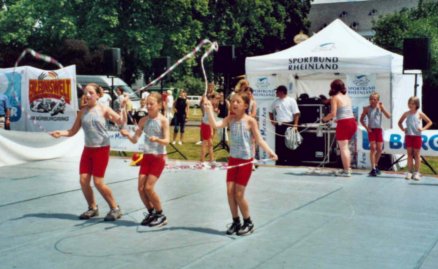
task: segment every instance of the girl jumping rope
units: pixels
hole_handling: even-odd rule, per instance
[[[210,125],[215,128],[223,128],[229,125],[231,134],[230,155],[227,163],[230,167],[227,171],[227,196],[230,209],[233,220],[232,224],[226,232],[229,235],[236,233],[238,235],[245,235],[253,232],[254,226],[250,217],[249,206],[244,194],[252,172],[253,152],[253,145],[254,141],[266,152],[267,152],[272,160],[277,160],[277,155],[273,152],[262,138],[260,134],[256,120],[244,112],[249,106],[250,98],[247,93],[241,92],[233,95],[230,106],[231,110],[230,115],[224,118],[223,121],[217,122],[213,111],[213,107],[210,101],[205,100],[204,105],[205,111],[208,115]],[[238,211],[239,209],[244,221],[241,225]]]
[[[163,105],[161,95],[157,93],[151,93],[147,98],[147,105],[148,115],[140,119],[137,130],[134,135],[130,135],[129,131],[124,129],[119,132],[133,143],[137,143],[138,139],[143,133],[145,134],[144,147],[144,153],[140,168],[138,182],[138,190],[140,197],[148,212],[140,225],[153,227],[167,225],[167,219],[163,212],[160,199],[154,188],[163,170],[165,165],[166,147],[169,143],[169,122],[167,118],[160,113]]]
[[[405,112],[401,117],[398,123],[399,128],[405,133],[405,142],[407,150],[408,160],[408,171],[405,177],[406,180],[412,179],[418,181],[421,177],[419,172],[420,164],[420,153],[422,145],[422,141],[421,132],[431,127],[432,122],[428,116],[418,110],[420,107],[420,101],[418,97],[409,97],[408,103],[409,111]],[[423,119],[427,124],[422,128],[422,123]],[[403,123],[406,119],[406,127],[403,126]],[[415,159],[415,165],[412,163]]]
[[[110,211],[104,219],[106,221],[113,221],[121,217],[122,213],[113,196],[111,190],[104,182],[105,171],[109,160],[110,146],[110,138],[106,128],[106,120],[108,119],[116,123],[122,127],[126,121],[125,100],[121,103],[121,115],[120,115],[107,106],[100,105],[98,102],[99,97],[97,92],[102,89],[95,83],[89,83],[84,90],[84,105],[79,112],[75,121],[71,129],[63,131],[54,131],[49,134],[56,138],[64,136],[69,137],[74,136],[82,126],[85,136],[85,145],[80,162],[80,184],[84,195],[88,204],[88,210],[79,216],[80,219],[89,219],[99,215],[98,207],[90,184],[92,175],[95,186],[104,198],[110,207]]]

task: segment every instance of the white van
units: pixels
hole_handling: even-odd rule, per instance
[[[133,104],[133,108],[138,111],[140,107],[140,99],[139,94],[135,93],[123,80],[117,77],[110,77],[103,75],[76,75],[76,82],[81,88],[85,87],[89,83],[95,83],[111,93],[111,89],[113,90],[113,94],[110,94],[113,99],[115,95],[116,97],[115,90],[119,87],[123,88],[124,92],[129,94],[131,100]]]
[[[199,108],[200,106],[201,96],[189,96],[191,95],[187,96],[187,101],[189,105],[189,107],[194,107]]]

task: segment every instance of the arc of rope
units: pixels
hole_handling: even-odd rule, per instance
[[[206,166],[201,163],[193,164],[166,164],[166,170],[164,171],[170,171],[191,170],[226,170],[233,169],[235,168],[253,164],[262,164],[273,160],[266,158],[268,159],[262,159],[258,160],[256,159],[236,165],[229,166],[226,163],[218,165],[210,165]]]
[[[21,54],[15,63],[14,68],[14,72],[15,70],[15,69],[19,64],[22,59],[28,54],[30,54],[35,58],[39,60],[40,60],[57,65],[58,67],[63,68],[63,65],[55,59],[47,55],[42,54],[35,51],[33,49],[27,48]]]
[[[205,93],[207,89],[207,79],[203,62],[205,58],[209,56],[213,51],[218,51],[218,46],[217,42],[212,42],[208,39],[204,39],[189,53],[184,56],[178,60],[168,69],[148,84],[145,86],[136,91],[137,92],[147,89],[156,84],[160,81],[166,76],[170,73],[178,66],[182,63],[190,58],[195,56],[197,52],[201,50],[204,45],[209,44],[210,46],[208,50],[204,53],[201,59],[201,65],[205,81]]]

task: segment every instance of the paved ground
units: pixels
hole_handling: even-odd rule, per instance
[[[107,180],[125,214],[121,220],[111,223],[102,221],[108,209],[101,197],[97,195],[101,211],[101,217],[88,221],[81,221],[76,218],[87,207],[78,184],[77,160],[61,159],[0,168],[0,268],[244,268],[413,268],[434,269],[438,268],[438,182],[436,178],[424,178],[419,182],[407,182],[399,175],[386,174],[378,178],[368,178],[364,172],[357,172],[349,179],[333,177],[327,174],[308,174],[310,168],[259,168],[253,175],[247,193],[256,230],[252,235],[244,237],[226,236],[224,232],[230,220],[224,184],[225,171],[166,171],[157,186],[170,224],[156,229],[139,226],[144,211],[136,189],[138,168],[129,166],[126,160],[113,158],[107,171]]]

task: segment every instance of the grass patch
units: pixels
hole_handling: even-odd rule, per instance
[[[420,165],[420,173],[426,175],[434,175],[430,168],[422,161]],[[425,157],[425,158],[430,165],[438,172],[438,157]],[[401,171],[407,172],[407,167],[405,167],[400,170]]]

